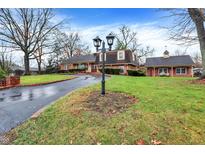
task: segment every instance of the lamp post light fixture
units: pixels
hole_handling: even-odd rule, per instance
[[[102,40],[97,36],[97,37],[93,39],[93,43],[96,48],[97,53],[99,49],[99,48],[101,45],[101,41],[102,43],[102,50],[101,49],[102,55],[102,74],[101,89],[101,93],[104,97],[105,93],[105,53],[106,51],[105,44],[104,40],[103,43]],[[106,35],[107,42],[109,46],[109,51],[111,51],[111,48],[113,44],[115,36],[110,33],[107,37]]]
[[[101,45],[102,40],[98,37],[100,36],[97,36],[97,37],[93,39],[93,43],[96,48],[97,53],[98,51],[98,50]]]
[[[114,43],[114,39],[115,37],[111,32],[107,37],[106,35],[107,43],[109,46],[109,51],[111,51],[113,43]]]

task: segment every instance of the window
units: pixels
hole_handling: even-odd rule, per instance
[[[137,60],[135,58],[135,54],[133,52],[132,55],[133,61]]]
[[[85,64],[78,64],[78,68],[77,66],[78,69],[82,69],[86,68]]]
[[[187,73],[186,68],[176,68],[176,73],[177,75],[186,74]]]
[[[168,68],[159,68],[159,74],[167,74],[168,72]]]
[[[64,70],[68,70],[68,65],[66,63],[64,66]]]
[[[102,62],[103,58],[103,54],[101,52],[99,55],[99,61]],[[106,62],[106,53],[104,54],[105,56],[105,58],[104,56]]]
[[[125,66],[121,66],[119,67],[120,69],[120,73],[123,73],[121,74],[125,73]]]
[[[118,51],[117,55],[117,59],[120,60],[124,60],[125,58],[125,52],[123,51]]]

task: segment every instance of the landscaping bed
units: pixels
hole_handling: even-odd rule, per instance
[[[205,86],[191,83],[186,81],[190,81],[194,78],[163,78],[157,77],[153,78],[147,77],[142,77],[114,76],[106,82],[106,94],[104,98],[100,94],[100,85],[85,88],[78,90],[67,96],[59,100],[54,104],[45,110],[39,117],[31,119],[6,134],[7,144],[204,144],[205,142],[205,91]]]
[[[205,86],[205,79],[195,79],[197,80],[192,80],[191,83],[196,84],[204,84]]]
[[[111,116],[113,115],[124,111],[134,103],[138,102],[137,101],[137,99],[132,96],[127,95],[122,93],[116,93],[108,91],[105,96],[103,96],[98,92],[100,91],[92,91],[86,99],[84,105],[85,108],[90,111],[97,112],[100,114],[102,114],[104,116]]]

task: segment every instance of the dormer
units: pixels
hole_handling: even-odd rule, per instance
[[[169,58],[169,53],[166,49],[164,53],[163,54],[164,59],[165,58]]]

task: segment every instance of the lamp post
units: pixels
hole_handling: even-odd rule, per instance
[[[102,55],[102,74],[101,89],[101,93],[104,97],[105,93],[105,53],[106,51],[105,44],[104,40],[103,43],[102,40],[97,36],[97,37],[93,39],[94,46],[96,47],[96,51],[98,52],[99,48],[101,45],[101,41],[102,43],[102,50],[101,49]],[[115,36],[110,33],[107,37],[106,35],[107,42],[109,46],[109,51],[111,51],[111,48],[113,44]]]

